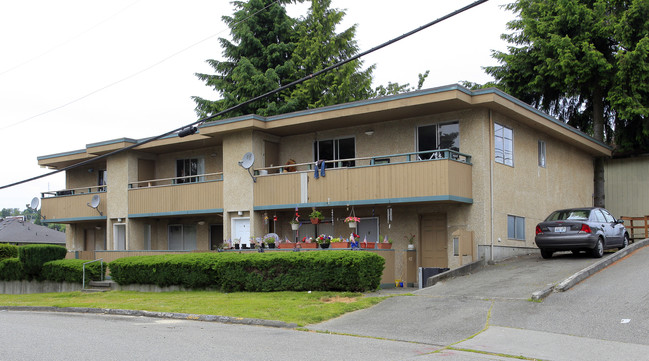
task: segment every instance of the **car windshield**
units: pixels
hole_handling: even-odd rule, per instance
[[[559,221],[561,220],[568,221],[572,220],[581,221],[589,220],[590,210],[565,210],[561,211],[556,211],[551,214],[545,221]]]

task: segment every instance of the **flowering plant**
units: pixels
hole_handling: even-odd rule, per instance
[[[345,218],[344,222],[346,223],[355,222],[360,222],[360,218],[356,217],[350,217],[352,216]]]
[[[291,224],[299,224],[299,220],[296,218],[294,219],[292,219],[288,222]]]
[[[312,243],[313,239],[312,237],[303,237],[302,242],[305,243]]]
[[[387,237],[387,235],[385,235],[382,243],[388,243],[392,244],[392,240]]]
[[[411,233],[410,235],[406,235],[403,237],[407,240],[408,244],[413,244],[415,239],[415,235]]]
[[[316,238],[316,242],[319,244],[325,244],[330,243],[332,238],[331,236],[327,236],[323,234],[321,235],[320,235]]]

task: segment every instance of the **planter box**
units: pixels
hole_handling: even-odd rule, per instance
[[[306,249],[316,249],[318,245],[316,244],[318,243],[308,243],[300,242],[299,244],[301,248]]]
[[[330,248],[349,248],[350,246],[350,242],[334,242],[330,243]]]
[[[278,245],[277,243],[277,248],[282,249],[293,249],[295,247],[295,243],[279,243]]]
[[[370,242],[364,243],[366,242],[360,242],[360,247],[366,249],[374,249],[376,244],[375,242]]]
[[[392,244],[388,243],[379,242],[381,243],[376,243],[376,248],[381,249],[390,249],[392,248]]]

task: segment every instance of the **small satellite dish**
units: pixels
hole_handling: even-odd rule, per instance
[[[39,199],[36,197],[35,197],[31,200],[30,207],[30,208],[35,210],[38,209],[39,203]]]
[[[239,165],[245,169],[247,169],[250,175],[253,180],[253,182],[256,182],[256,179],[252,174],[250,170],[254,162],[255,158],[253,153],[252,152],[249,152],[245,153],[241,161],[238,162]]]
[[[100,216],[103,216],[103,213],[96,208],[99,206],[101,200],[99,195],[96,194],[92,196],[91,201],[90,203],[87,203],[88,206],[92,208],[93,208],[99,212]]]
[[[246,169],[248,169],[253,165],[255,158],[253,153],[251,152],[246,152],[248,153],[244,154],[242,161],[239,162],[239,165]]]

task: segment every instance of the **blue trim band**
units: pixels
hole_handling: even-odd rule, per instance
[[[156,213],[149,213],[129,214],[128,217],[131,218],[140,218],[155,217],[170,216],[193,215],[216,214],[225,212],[222,207],[217,209],[196,210],[186,211],[160,212]]]
[[[303,208],[310,207],[346,206],[349,205],[373,205],[396,204],[413,203],[450,201],[468,204],[473,204],[473,200],[474,199],[450,195],[446,195],[442,196],[431,196],[419,197],[397,198],[376,199],[368,200],[343,201],[329,202],[315,202],[292,204],[283,204],[264,206],[256,206],[252,209],[256,211],[283,209],[293,209],[297,207]]]
[[[85,221],[104,221],[108,218],[105,216],[94,216],[92,217],[82,217],[68,218],[48,219],[44,219],[43,218],[42,223],[67,223]]]

